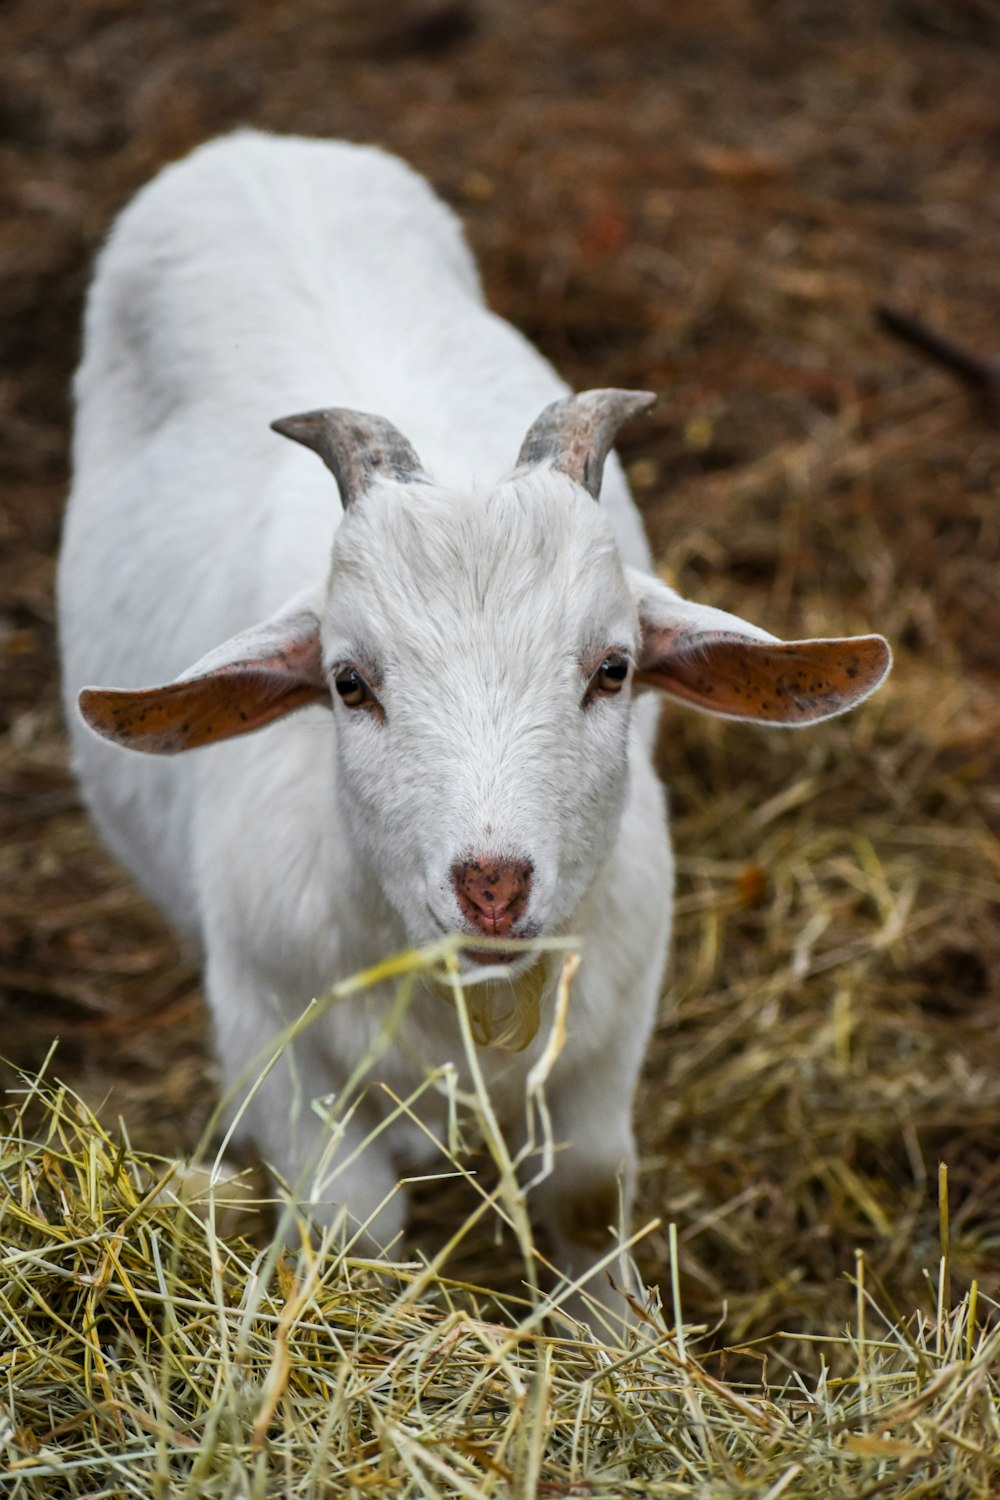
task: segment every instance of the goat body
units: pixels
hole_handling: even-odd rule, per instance
[[[711,713],[799,724],[848,708],[879,684],[890,658],[881,637],[784,644],[739,619],[683,600],[653,577],[640,523],[610,443],[619,420],[644,402],[612,391],[572,399],[551,368],[512,327],[488,312],[459,225],[422,179],[379,149],[243,133],[209,144],[165,171],[123,212],[100,258],[88,306],[59,594],[64,686],[76,768],[90,809],[109,847],[201,953],[224,1084],[234,1085],[266,1042],[335,981],[407,946],[459,931],[471,937],[578,935],[584,955],[547,1097],[561,1151],[532,1198],[564,1270],[581,1275],[612,1243],[604,1231],[633,1192],[632,1095],[653,1019],[669,939],[673,875],[663,794],[650,762],[657,696],[634,691],[651,685]],[[392,995],[379,987],[338,1002],[288,1048],[241,1116],[240,1130],[294,1184],[329,1132],[308,1101],[339,1092],[375,1043]],[[423,1138],[398,1121],[349,1158],[389,1111],[389,1094],[371,1088],[347,1124],[329,1199],[311,1203],[321,1220],[344,1204],[378,1244],[398,1235],[406,1207],[395,1181]],[[376,1073],[401,1098],[446,1061],[469,1083],[455,1012],[430,988],[419,988]],[[479,1059],[496,1110],[518,1128],[528,1075],[548,1034],[546,1026],[518,1052],[486,1046]],[[506,965],[511,991],[534,984],[550,1015],[554,971],[530,952]],[[311,455],[267,430],[286,411],[278,430],[321,453],[341,490]],[[472,995],[488,955],[472,948],[464,965]],[[440,1130],[447,1105],[431,1093],[423,1113]]]

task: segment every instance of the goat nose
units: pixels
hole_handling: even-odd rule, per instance
[[[464,916],[477,930],[490,937],[508,937],[514,925],[523,915],[527,905],[533,870],[532,863],[525,861],[497,860],[482,858],[456,864],[452,870],[452,880],[458,902]]]

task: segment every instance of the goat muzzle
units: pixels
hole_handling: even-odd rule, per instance
[[[475,858],[455,865],[452,870],[452,881],[458,903],[464,917],[475,931],[492,938],[509,938],[526,911],[534,868],[530,862]],[[498,954],[492,959],[502,961],[504,956]]]

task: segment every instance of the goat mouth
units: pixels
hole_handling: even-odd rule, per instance
[[[522,952],[505,952],[498,950],[462,949],[462,960],[481,966],[492,965],[508,965],[514,963],[520,958],[524,956]]]
[[[460,951],[461,962],[481,967],[516,965],[519,961],[528,960],[523,964],[524,969],[530,968],[539,955],[526,947],[505,950],[500,948],[482,949],[463,946]],[[540,936],[538,925],[530,922],[521,932],[508,934],[507,940],[531,939]],[[428,912],[434,925],[443,936],[456,934],[456,929],[448,926],[429,905]],[[474,934],[458,929],[462,937],[472,939]]]

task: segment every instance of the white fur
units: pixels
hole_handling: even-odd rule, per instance
[[[77,395],[75,470],[58,585],[66,698],[76,769],[106,842],[180,929],[201,946],[224,1083],[230,1084],[276,1030],[340,977],[464,924],[448,875],[455,860],[486,850],[535,865],[526,931],[580,936],[584,959],[572,998],[568,1040],[548,1086],[556,1136],[568,1144],[536,1198],[566,1270],[584,1271],[596,1252],[574,1242],[564,1220],[565,1201],[620,1178],[629,1201],[635,1164],[630,1109],[669,944],[673,876],[663,796],[651,765],[653,695],[633,706],[630,691],[583,705],[588,675],[612,646],[640,653],[639,598],[677,599],[646,576],[650,557],[617,460],[608,458],[600,504],[552,466],[510,472],[527,426],[567,388],[534,350],[486,307],[456,220],[410,169],[376,149],[242,133],[206,146],[160,175],[121,216],[100,259],[89,304]],[[76,713],[77,692],[88,682],[138,688],[177,677],[233,635],[280,614],[287,604],[319,618],[325,667],[364,657],[378,674],[385,716],[311,706],[253,735],[169,759],[131,753],[95,737]],[[369,1046],[391,996],[373,991],[334,1007],[267,1079],[242,1122],[266,1158],[293,1182],[326,1128],[306,1101],[338,1090]],[[268,432],[271,418],[332,405],[384,415],[412,442],[434,484],[377,483],[342,519],[334,482],[315,456]],[[402,1097],[446,1059],[465,1071],[453,1012],[435,994],[419,991],[377,1075]],[[390,1193],[414,1137],[401,1129],[383,1134],[338,1180],[335,1193],[364,1224]],[[515,1123],[523,1113],[525,1080],[548,1030],[519,1055],[486,1049],[480,1058],[498,1110]],[[384,1114],[388,1097],[373,1087],[347,1133],[352,1148]],[[369,1226],[383,1244],[399,1232],[405,1207],[396,1193]]]

